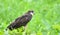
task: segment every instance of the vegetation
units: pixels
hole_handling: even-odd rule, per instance
[[[0,0],[0,35],[24,35],[24,33],[25,31],[26,35],[60,35],[60,0]],[[9,31],[5,31],[6,27],[13,21],[18,17],[20,16],[29,10],[31,9],[34,10],[35,13],[32,19],[28,24],[26,30],[23,32],[21,32],[23,28],[24,27],[17,29],[19,30],[16,29],[12,31],[8,30]]]

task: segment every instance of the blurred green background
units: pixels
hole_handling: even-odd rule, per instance
[[[25,31],[26,35],[60,35],[60,0],[0,0],[0,35],[25,35],[24,33]],[[18,28],[19,32],[16,30],[11,31],[7,30],[9,31],[4,31],[8,25],[18,17],[20,16],[29,10],[31,9],[34,10],[35,14],[32,19],[28,24],[26,30],[23,32],[20,31],[23,29],[19,28],[19,30]]]

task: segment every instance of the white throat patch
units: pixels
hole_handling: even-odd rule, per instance
[[[32,11],[30,14],[33,15]]]

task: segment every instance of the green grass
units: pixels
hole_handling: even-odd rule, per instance
[[[7,35],[5,34],[10,35],[23,35],[23,32],[21,32],[22,28],[19,28],[19,33],[17,30],[9,31],[9,30],[5,32],[4,31],[6,28],[10,23],[11,22],[15,20],[16,18],[20,16],[26,12],[31,9],[34,10],[35,15],[33,16],[32,20],[28,23],[27,28],[24,32],[27,34],[25,35],[60,35],[60,0],[0,0],[0,35]]]

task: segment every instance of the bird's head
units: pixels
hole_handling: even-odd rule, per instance
[[[34,11],[33,10],[29,10],[28,13],[29,14],[33,15],[34,13]]]

